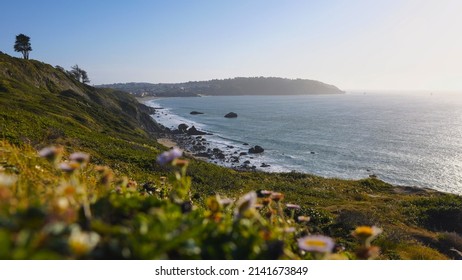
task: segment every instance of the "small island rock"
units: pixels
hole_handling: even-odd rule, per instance
[[[231,112],[227,114],[223,117],[228,118],[237,118],[238,116],[236,113],[232,112]]]

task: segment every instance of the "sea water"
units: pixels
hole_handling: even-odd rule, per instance
[[[214,145],[224,149],[229,146],[236,146],[245,151],[251,146],[258,145],[265,149],[264,153],[254,156],[252,161],[258,168],[262,162],[271,165],[260,170],[272,172],[283,172],[296,171],[330,177],[353,179],[359,179],[374,175],[383,180],[392,184],[433,188],[441,191],[462,194],[462,94],[416,93],[412,94],[396,93],[349,93],[338,95],[284,96],[240,96],[168,98],[150,100],[147,104],[153,107],[162,107],[154,117],[158,122],[170,128],[176,128],[181,122],[213,134],[205,137]],[[234,119],[223,118],[229,112],[236,112],[239,116]],[[205,113],[200,115],[191,115],[190,111],[199,111]],[[242,145],[247,142],[250,146]]]

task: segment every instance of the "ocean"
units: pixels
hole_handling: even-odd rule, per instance
[[[259,170],[270,172],[285,172],[296,171],[328,177],[351,179],[359,179],[374,175],[384,181],[397,185],[425,187],[462,195],[462,94],[418,93],[409,94],[389,93],[349,93],[338,95],[284,96],[240,96],[165,98],[147,101],[147,105],[154,107],[163,107],[152,118],[167,127],[176,128],[181,122],[214,135],[204,136],[210,144],[223,150],[234,148],[234,153],[245,152],[252,146],[259,145],[265,149],[264,153],[245,157]],[[234,119],[223,118],[229,112],[236,112],[239,116]],[[190,111],[199,111],[205,113],[200,115],[191,115]],[[230,163],[216,162],[229,167]],[[263,162],[269,167],[260,167]]]

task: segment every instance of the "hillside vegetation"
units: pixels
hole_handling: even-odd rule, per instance
[[[240,77],[231,79],[191,82],[171,84],[131,83],[123,83],[102,85],[98,87],[106,87],[129,92],[137,96],[197,96],[201,95],[218,96],[249,95],[302,95],[325,94],[340,94],[345,92],[332,85],[313,80],[301,79],[288,79],[272,77],[258,77],[248,78]]]
[[[0,53],[0,258],[11,259],[79,258],[158,259],[306,259],[321,258],[442,259],[460,258],[462,247],[462,197],[414,188],[396,187],[373,178],[356,181],[323,178],[307,174],[291,173],[271,174],[256,172],[239,172],[189,158],[160,165],[155,159],[166,149],[156,143],[156,137],[163,131],[149,117],[150,109],[140,104],[129,94],[114,90],[93,88],[77,82],[58,69],[37,61],[23,61]],[[321,238],[317,235],[332,237],[337,246],[324,251],[307,247],[308,237]],[[324,250],[330,241],[320,240]],[[51,145],[57,149],[42,150]],[[380,235],[377,228],[384,229]]]

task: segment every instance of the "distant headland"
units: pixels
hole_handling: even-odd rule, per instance
[[[97,87],[103,87],[126,91],[138,97],[151,96],[163,97],[198,96],[204,95],[211,96],[256,95],[303,95],[326,94],[341,94],[345,92],[335,86],[318,81],[305,79],[291,79],[272,77],[252,77],[248,78],[240,77],[220,80],[216,79],[207,81],[193,81],[181,83],[160,83],[156,84],[148,83],[122,83],[98,85]]]

